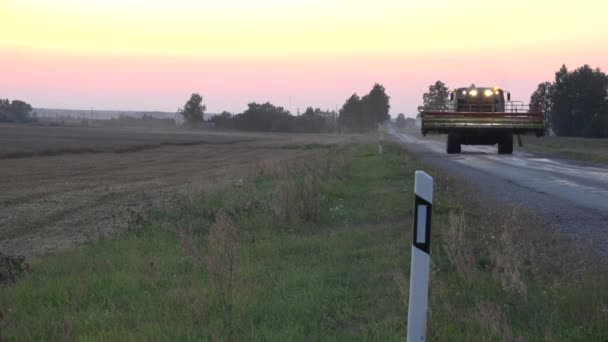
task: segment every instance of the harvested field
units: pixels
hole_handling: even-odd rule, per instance
[[[175,146],[205,144],[221,144],[253,141],[263,139],[267,140],[273,137],[256,133],[235,133],[227,134],[215,132],[178,130],[180,129],[153,130],[138,128],[99,128],[77,127],[50,127],[0,124],[0,159],[51,155],[112,152],[121,153],[167,146]]]
[[[210,193],[225,184],[255,172],[260,164],[295,158],[304,158],[319,151],[318,147],[351,141],[352,137],[335,135],[309,135],[179,132],[155,132],[132,130],[108,130],[79,128],[14,126],[2,125],[0,129],[1,143],[4,159],[0,160],[0,228],[0,251],[6,254],[23,254],[29,257],[79,245],[127,226],[130,220],[135,220],[149,208],[169,204],[179,195],[201,190]],[[29,153],[30,158],[6,158],[10,154]],[[39,156],[48,149],[59,152],[55,155]],[[128,153],[101,153],[115,151],[118,145]],[[300,145],[307,148],[291,148]]]

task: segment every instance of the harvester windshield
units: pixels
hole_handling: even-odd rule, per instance
[[[492,88],[486,87],[472,87],[468,88],[460,88],[454,91],[454,107],[457,112],[504,112],[505,106],[504,92],[500,89],[496,87]]]

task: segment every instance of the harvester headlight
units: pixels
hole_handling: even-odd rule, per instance
[[[493,91],[489,89],[487,89],[484,91],[484,95],[487,97],[491,96],[493,95]]]
[[[462,92],[462,95],[466,95],[467,93],[466,89],[465,91],[464,89]]]
[[[477,96],[478,93],[476,89],[471,90],[469,93],[471,96]]]

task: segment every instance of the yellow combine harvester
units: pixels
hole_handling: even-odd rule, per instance
[[[513,150],[513,135],[533,134],[539,137],[544,135],[545,131],[542,112],[537,108],[532,109],[522,103],[510,101],[510,94],[497,87],[478,87],[472,86],[467,88],[459,88],[450,92],[450,108],[440,110],[426,110],[421,113],[421,128],[422,134],[432,133],[447,134],[447,153],[461,153],[461,145],[491,145],[498,144],[498,154],[511,154]]]

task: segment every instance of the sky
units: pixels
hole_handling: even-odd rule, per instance
[[[310,106],[338,110],[352,93],[366,94],[376,82],[384,85],[391,100],[391,114],[413,116],[428,86],[439,79],[454,88],[474,84],[480,86],[499,86],[512,92],[512,99],[527,101],[538,83],[552,80],[562,63],[573,69],[586,64],[608,71],[608,1],[515,0],[511,1],[433,0],[309,0],[303,1],[259,0],[0,0],[0,98],[20,99],[40,108],[177,111],[195,91],[203,96],[208,112],[243,112],[249,102],[271,102],[296,113]]]

